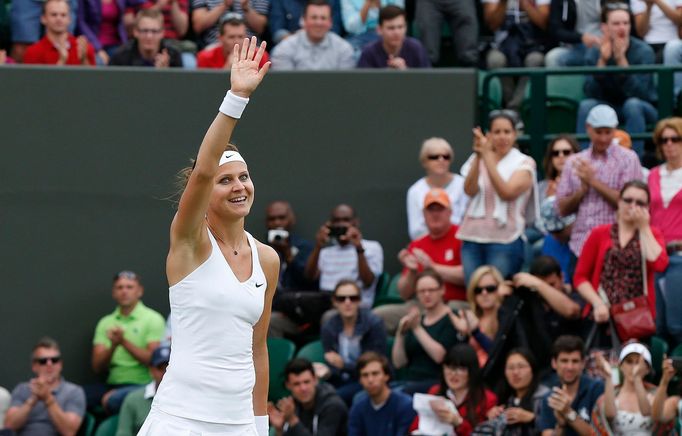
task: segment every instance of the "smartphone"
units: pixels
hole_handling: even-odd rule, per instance
[[[274,243],[278,243],[289,238],[289,233],[287,230],[281,229],[272,229],[268,231],[268,241],[270,244]]]
[[[329,237],[332,238],[337,238],[337,240],[339,236],[345,235],[347,231],[347,227],[341,226],[330,226],[329,229]]]
[[[677,371],[682,371],[682,356],[675,356],[671,357],[673,368]]]

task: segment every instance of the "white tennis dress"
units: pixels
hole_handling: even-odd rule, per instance
[[[254,238],[246,231],[252,254],[252,275],[244,282],[240,282],[233,273],[211,232],[207,230],[212,249],[210,256],[204,263],[178,283],[169,288],[172,332],[170,363],[153,401],[151,411],[138,435],[146,436],[231,435],[257,436],[254,418],[252,394],[255,383],[255,372],[252,353],[253,328],[260,318],[263,311],[267,282],[259,261],[257,246]]]

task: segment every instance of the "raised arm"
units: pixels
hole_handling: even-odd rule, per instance
[[[205,217],[220,157],[224,151],[249,96],[258,86],[269,69],[269,62],[259,69],[259,64],[265,51],[265,42],[257,49],[256,38],[252,37],[250,41],[245,39],[240,50],[238,45],[234,46],[231,73],[231,89],[226,96],[221,109],[206,133],[200,147],[196,162],[180,200],[177,213],[171,226],[171,247],[168,259],[169,280],[173,285],[198,266],[201,249],[208,250],[207,235],[203,231]]]

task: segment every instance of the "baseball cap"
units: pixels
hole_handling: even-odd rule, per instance
[[[162,346],[157,347],[152,354],[150,362],[151,366],[157,367],[160,365],[165,364],[169,362],[170,354],[171,351],[169,346],[165,345],[160,345]]]
[[[592,108],[588,114],[586,122],[588,124],[593,128],[604,128],[602,127],[615,128],[618,126],[618,118],[614,109],[606,104],[599,104]]]
[[[633,342],[628,344],[623,347],[620,353],[619,360],[619,364],[629,355],[634,353],[638,354],[647,362],[650,367],[652,367],[652,362],[651,355],[648,349],[642,344],[637,342]]]
[[[450,208],[451,207],[449,198],[446,192],[442,189],[438,188],[434,188],[429,191],[426,195],[424,199],[424,203],[423,208],[425,209],[432,204],[439,204],[446,208]]]

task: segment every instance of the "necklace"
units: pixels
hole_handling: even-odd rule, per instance
[[[209,221],[207,216],[206,218],[207,224],[209,229],[216,239],[221,242],[224,246],[228,246],[229,247],[217,233],[212,227]],[[232,246],[232,250],[234,255],[236,256],[239,254],[237,248],[238,247]],[[243,245],[243,239],[242,239],[241,243],[238,248],[241,249]]]

